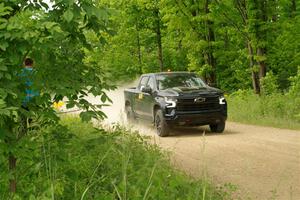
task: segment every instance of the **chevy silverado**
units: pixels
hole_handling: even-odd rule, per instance
[[[171,128],[178,126],[194,126],[209,125],[212,132],[222,133],[225,128],[225,122],[227,118],[227,103],[221,90],[211,87],[204,83],[204,81],[194,73],[186,72],[165,72],[161,73],[155,73],[145,74],[141,76],[137,87],[125,89],[124,93],[125,97],[125,110],[128,121],[132,121],[138,118],[153,121],[157,134],[163,137],[169,135]]]

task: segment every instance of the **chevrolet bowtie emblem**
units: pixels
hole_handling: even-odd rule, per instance
[[[194,102],[199,103],[205,102],[206,98],[200,97],[197,98],[196,99],[195,97]]]

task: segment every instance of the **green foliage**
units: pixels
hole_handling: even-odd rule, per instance
[[[47,4],[37,1],[29,1],[15,0],[13,1],[1,1],[0,6],[0,99],[0,133],[2,141],[0,147],[4,156],[19,160],[18,156],[22,157],[19,149],[24,148],[24,152],[31,154],[31,143],[35,138],[35,134],[29,134],[29,130],[36,129],[57,123],[59,118],[52,108],[52,102],[67,99],[67,107],[71,108],[75,106],[84,110],[80,116],[86,121],[92,118],[104,118],[105,114],[98,109],[109,99],[104,91],[113,88],[107,82],[104,74],[97,64],[87,61],[87,54],[101,45],[90,42],[88,37],[89,33],[94,33],[99,41],[101,37],[99,31],[106,32],[105,24],[108,18],[108,11],[88,0],[84,0],[79,3],[73,0],[52,0],[53,7],[49,9]],[[30,77],[32,84],[29,89],[39,92],[39,96],[35,97],[24,106],[25,90],[29,88],[26,84],[28,77],[23,78],[22,72],[23,62],[26,57],[31,57],[34,61],[34,75]],[[84,99],[89,94],[100,95],[99,105],[93,105]],[[15,180],[16,173],[14,165],[9,172],[10,178]],[[36,160],[32,165],[39,164]]]
[[[104,1],[100,4],[109,8],[113,14],[109,16],[110,28],[114,34],[104,36],[106,42],[94,53],[90,54],[91,59],[98,63],[104,71],[110,74],[110,80],[115,81],[131,79],[142,73],[159,71],[159,66],[157,60],[157,40],[155,32],[155,22],[161,23],[161,32],[164,68],[172,70],[185,70],[194,71],[202,75],[205,80],[209,82],[215,74],[217,86],[229,92],[253,87],[253,71],[261,79],[265,76],[264,67],[268,71],[272,71],[277,80],[279,91],[287,91],[290,84],[289,77],[296,75],[299,64],[298,53],[300,48],[298,42],[299,30],[299,11],[293,11],[291,1],[286,0],[278,1],[265,0],[261,1],[248,0],[244,1],[234,1],[230,0],[218,1],[209,1],[205,0],[195,1],[180,1],[162,0],[158,1],[140,0],[123,0],[121,1]],[[158,19],[154,11],[159,11]]]
[[[267,95],[259,96],[255,94],[249,90],[240,90],[236,92],[229,95],[227,99],[228,103],[229,120],[245,123],[283,128],[300,129],[300,120],[299,116],[300,104],[299,98],[296,98],[292,95],[288,93],[287,94],[275,93]]]
[[[216,52],[216,49],[218,49],[220,44],[214,39],[214,34],[211,34],[210,30],[214,28],[211,17],[209,11],[205,11],[206,9],[210,10],[206,4],[206,1],[192,2],[194,1],[177,1],[163,0],[162,3],[162,7],[163,19],[167,26],[167,29],[169,33],[167,37],[174,41],[178,42],[177,47],[185,58],[186,67],[188,70],[197,72],[203,76],[207,80],[212,78],[211,75],[215,73],[215,64],[213,61],[213,57],[217,54],[211,54]]]
[[[206,81],[216,83],[222,89],[231,92],[242,89],[229,96],[229,111],[232,120],[275,125],[282,127],[299,127],[300,113],[300,88],[298,66],[300,66],[300,37],[300,10],[287,0],[273,1],[269,0],[253,1],[255,0],[235,1],[230,0],[216,1],[201,0],[197,1],[147,0],[107,0],[99,1],[51,0],[52,4],[51,9],[44,1],[2,0],[0,4],[0,142],[1,155],[5,156],[16,155],[21,165],[38,170],[46,166],[48,181],[43,182],[43,178],[35,183],[43,189],[29,188],[26,198],[32,192],[39,198],[47,198],[52,194],[63,196],[65,191],[78,195],[86,189],[86,196],[95,185],[87,181],[85,186],[68,186],[68,176],[60,185],[54,183],[58,178],[48,162],[61,160],[53,156],[62,150],[58,144],[45,146],[50,149],[47,156],[48,161],[41,164],[41,157],[37,149],[42,148],[40,139],[47,140],[52,137],[62,138],[67,141],[66,145],[72,145],[75,140],[67,139],[71,133],[61,126],[53,127],[59,118],[52,108],[53,101],[67,100],[67,108],[77,107],[86,110],[79,115],[83,120],[88,121],[94,118],[104,118],[106,114],[99,110],[109,99],[104,91],[112,88],[111,83],[136,78],[137,74],[160,71],[160,61],[164,62],[164,69],[194,71],[202,75]],[[22,108],[26,85],[20,76],[23,62],[26,57],[32,57],[35,62],[35,75],[32,79],[32,89],[39,91],[40,95],[36,97],[27,105],[28,109]],[[124,194],[124,183],[116,182],[107,190],[109,194],[114,191],[113,198],[118,196],[116,188]],[[248,92],[257,78],[264,95],[258,96]],[[100,96],[99,105],[93,105],[84,99],[90,94]],[[4,180],[17,176],[12,169]],[[45,138],[41,136],[40,128],[49,126],[53,128],[45,128]],[[162,47],[162,59],[159,58],[159,43],[160,39]],[[28,177],[39,177],[34,170]],[[58,137],[59,131],[67,133]],[[121,153],[114,155],[125,158]],[[26,161],[25,154],[31,158]],[[21,182],[21,188],[27,187]],[[59,144],[63,147],[68,148],[63,144]],[[265,70],[270,71],[265,75]],[[28,119],[33,121],[28,124]]]
[[[290,78],[291,84],[290,91],[289,89],[289,94],[297,98],[299,98],[300,96],[300,67],[298,67],[298,72],[296,76]]]
[[[92,13],[99,12],[103,13],[103,10],[94,6],[90,1],[83,1],[80,5],[72,1],[54,1],[54,9],[48,10],[42,6],[48,7],[44,4],[34,3],[20,3],[24,1],[14,1],[9,3],[6,1],[0,4],[1,15],[0,44],[1,42],[0,71],[1,99],[6,102],[6,114],[9,114],[8,118],[12,119],[13,115],[12,111],[22,112],[21,104],[24,98],[24,85],[18,78],[24,58],[28,56],[34,58],[37,73],[33,80],[34,84],[32,87],[40,92],[40,97],[37,97],[34,103],[45,108],[51,109],[52,96],[56,102],[67,96],[69,100],[69,105],[77,106],[89,110],[95,110],[95,107],[82,99],[89,93],[100,95],[105,95],[102,90],[111,88],[105,82],[105,77],[97,65],[85,62],[86,52],[83,50],[88,49],[92,52],[92,46],[87,39],[86,33],[96,31],[97,34],[103,27],[103,23],[107,20],[105,16],[92,15]],[[101,117],[102,113],[95,113]],[[33,112],[34,108],[29,110]]]
[[[194,71],[202,75],[206,81],[210,81],[215,74],[217,78],[217,86],[229,92],[239,89],[248,89],[252,87],[252,72],[258,73],[264,66],[275,75],[278,81],[279,90],[286,91],[290,83],[288,77],[296,75],[297,67],[299,65],[298,58],[299,43],[295,42],[299,35],[299,12],[295,12],[291,17],[291,1],[256,1],[248,0],[243,2],[227,0],[223,1],[210,1],[202,0],[197,2],[189,1],[178,1],[164,0],[158,1],[138,0],[109,1],[105,3],[115,14],[109,17],[115,34],[107,37],[107,43],[94,56],[102,59],[101,64],[110,75],[113,80],[123,80],[135,78],[137,74],[160,71],[157,60],[157,48],[155,30],[155,16],[153,11],[158,9],[161,27],[163,58],[165,69]],[[259,79],[265,76],[263,71]]]
[[[261,79],[261,84],[262,94],[264,95],[277,94],[278,92],[278,86],[277,79],[272,72],[268,72],[265,77]]]
[[[299,120],[300,120],[300,67],[298,67],[298,72],[296,76],[290,78],[291,84],[290,90],[289,90],[288,94],[292,99],[293,97],[295,105],[296,109],[294,112],[295,112],[294,116]]]
[[[300,22],[299,16],[294,18],[283,18],[276,23],[273,28],[274,33],[273,36],[274,40],[272,42],[268,43],[269,55],[268,63],[271,69],[278,78],[279,84],[280,89],[285,90],[285,92],[290,85],[289,77],[295,76],[297,72],[297,68],[300,64],[299,53],[300,46],[298,42],[295,42],[300,40],[300,29],[298,25]]]
[[[35,136],[32,141],[31,145],[24,143],[23,150],[26,149],[26,152],[19,151],[15,154],[23,161],[19,163],[17,174],[18,174],[19,186],[15,199],[163,199],[211,199],[215,200],[222,199],[231,199],[230,195],[230,191],[218,191],[206,182],[192,180],[181,173],[175,170],[170,166],[168,158],[157,146],[148,144],[146,138],[142,138],[138,133],[129,133],[125,130],[119,127],[115,127],[112,131],[107,132],[102,129],[94,128],[91,123],[83,123],[77,118],[65,117],[61,125],[53,126],[43,129],[38,132],[31,132]],[[8,181],[7,163],[1,153],[0,160],[0,195],[1,199],[7,199],[8,195],[8,191],[6,182]],[[205,188],[205,196],[203,194]]]

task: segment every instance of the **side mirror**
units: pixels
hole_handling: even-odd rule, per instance
[[[143,87],[141,91],[145,93],[151,94],[152,93],[152,89],[149,87]]]

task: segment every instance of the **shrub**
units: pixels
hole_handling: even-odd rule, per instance
[[[148,144],[145,139],[136,133],[129,132],[122,128],[117,126],[111,131],[106,131],[100,128],[95,128],[89,123],[82,123],[78,118],[64,118],[62,125],[45,128],[41,134],[30,133],[37,135],[31,146],[22,147],[22,149],[29,149],[28,153],[17,155],[20,159],[18,162],[18,186],[16,199],[97,199],[101,200],[110,199],[162,199],[199,199],[197,198],[214,200],[223,199],[230,199],[228,191],[217,191],[211,185],[206,182],[192,180],[181,173],[175,170],[170,166],[167,154],[163,153],[157,146]],[[0,199],[8,199],[7,184],[9,178],[7,170],[7,163],[1,153],[0,162],[1,169],[0,174]]]
[[[265,95],[260,96],[255,94],[250,90],[240,90],[230,95],[227,97],[228,105],[229,119],[235,121],[244,123],[248,123],[262,125],[267,125],[276,127],[298,129],[300,128],[300,118],[298,118],[298,114],[300,109],[300,104],[299,99],[289,93],[286,94],[276,93]]]
[[[290,98],[294,100],[295,110],[294,110],[295,112],[293,113],[295,118],[297,118],[300,122],[300,65],[298,68],[298,72],[296,76],[290,78],[291,84],[290,91],[289,89],[288,95]]]
[[[278,93],[279,89],[278,91],[279,86],[278,88],[278,82],[276,77],[273,73],[272,71],[271,71],[267,73],[265,77],[261,79],[261,90],[262,94],[266,95],[275,94],[273,93]]]
[[[290,91],[289,89],[289,94],[295,97],[300,97],[300,65],[298,68],[298,72],[296,76],[290,78],[291,84]]]

